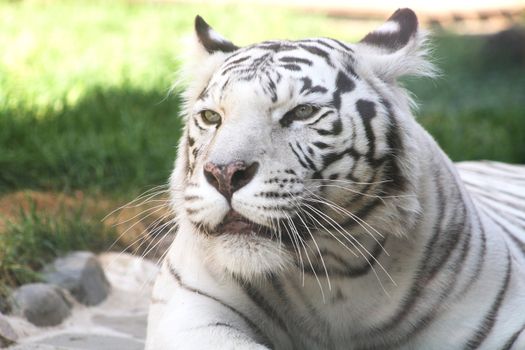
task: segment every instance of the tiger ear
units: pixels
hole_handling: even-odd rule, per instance
[[[238,49],[238,47],[212,29],[200,16],[196,16],[194,26],[195,30],[193,36],[183,41],[184,50],[181,50],[180,59],[182,63],[177,80],[172,88],[185,87],[185,101],[194,101],[205,88],[213,74],[224,61],[228,54]]]
[[[197,15],[195,19],[195,32],[198,40],[201,46],[205,49],[208,54],[212,54],[217,52],[221,52],[226,53],[232,52],[238,49],[238,47],[215,31],[205,22],[203,18]]]
[[[385,23],[373,31],[367,34],[360,42],[386,51],[387,52],[393,52],[403,48],[412,40],[415,40],[418,29],[418,20],[416,14],[410,9],[405,8],[396,10]]]
[[[405,75],[416,75],[435,76],[435,71],[432,64],[428,62],[425,58],[428,52],[426,45],[426,33],[418,28],[418,20],[416,14],[410,9],[405,8],[396,10],[385,23],[365,36],[359,43],[360,51],[364,59],[374,72],[377,75],[382,79],[388,81],[394,81],[399,77]]]

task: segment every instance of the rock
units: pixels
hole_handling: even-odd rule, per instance
[[[43,273],[43,279],[48,283],[57,285],[69,291],[75,298],[79,302],[86,305],[96,305],[102,302],[108,296],[110,289],[110,285],[99,262],[94,254],[87,252],[74,252],[56,260],[51,264],[45,267]]]
[[[61,334],[39,341],[42,344],[55,346],[60,349],[82,349],[89,350],[87,349],[106,350],[122,349],[129,350],[144,350],[144,342],[129,338],[109,335],[97,334],[75,333],[69,333],[65,334]]]
[[[15,291],[12,296],[12,307],[13,313],[24,317],[30,322],[37,326],[54,326],[59,324],[71,314],[71,305],[67,300],[62,290],[56,286],[40,283],[28,284],[22,286]]]
[[[53,346],[51,345],[40,344],[32,343],[26,343],[24,344],[8,348],[10,349],[8,350],[73,350],[70,348]]]
[[[150,294],[160,267],[153,262],[128,253],[123,253],[109,252],[100,255],[99,258],[108,279],[115,289],[128,291],[135,294],[138,290],[143,295],[142,298],[148,299],[146,296]]]
[[[122,333],[130,335],[134,338],[139,339],[146,339],[147,319],[147,314],[138,314],[136,315],[122,315],[118,316],[104,315],[95,315],[93,318],[93,322],[98,325],[112,329]]]
[[[6,347],[15,343],[18,338],[16,334],[5,316],[3,316],[0,312],[0,348]]]

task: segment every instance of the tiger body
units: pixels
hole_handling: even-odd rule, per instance
[[[453,164],[411,114],[409,97],[394,81],[403,74],[427,74],[431,69],[424,59],[423,36],[417,29],[417,19],[411,10],[397,10],[387,23],[353,46],[326,38],[295,41],[266,42],[239,49],[213,31],[199,17],[195,23],[202,59],[195,59],[195,72],[186,94],[186,125],[172,178],[172,206],[177,216],[178,232],[162,266],[152,295],[146,349],[525,349],[525,168],[495,163],[473,163]]]

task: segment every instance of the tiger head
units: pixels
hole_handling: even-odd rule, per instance
[[[346,234],[358,236],[366,231],[400,235],[418,215],[419,203],[414,189],[418,176],[417,147],[415,142],[417,125],[410,112],[410,99],[397,82],[398,77],[409,74],[429,74],[432,68],[424,59],[424,35],[419,31],[417,18],[410,9],[399,9],[387,21],[356,44],[347,44],[334,39],[320,38],[292,41],[268,41],[240,48],[217,33],[200,16],[195,19],[196,48],[188,66],[188,86],[185,92],[185,127],[171,181],[173,207],[180,221],[192,228],[193,234],[206,248],[206,254],[215,268],[246,278],[276,273],[297,263],[298,253],[319,244],[315,239],[326,232],[343,241]]]

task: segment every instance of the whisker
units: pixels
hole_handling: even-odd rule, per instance
[[[330,184],[320,184],[315,186],[311,186],[312,188],[331,187],[342,189],[362,196],[372,198],[376,198],[381,200],[393,198],[398,198],[417,197],[414,195],[407,194],[405,195],[387,195],[383,196],[365,193],[346,187],[338,185]]]
[[[321,293],[323,300],[324,303],[326,301],[325,296],[321,281],[320,280],[316,272],[312,262],[308,254],[308,252],[306,248],[307,244],[309,246],[300,236],[299,232],[293,221],[289,221],[294,228],[297,233],[297,235],[305,253],[305,255],[314,274],[314,276],[320,288]],[[304,285],[304,280],[303,282],[303,287]]]
[[[284,227],[292,240],[292,245],[294,249],[298,255],[301,266],[302,272],[302,285],[304,288],[305,282],[305,275],[304,260],[303,260],[297,237],[295,236],[295,232],[292,230],[291,223],[292,220],[288,214],[284,213],[289,224],[289,225],[284,225]],[[290,227],[290,230],[288,230],[288,226]]]
[[[370,253],[366,247],[358,240],[349,233],[343,228],[337,222],[321,211],[314,207],[306,204],[309,208],[315,211],[322,216],[323,219],[329,224],[333,226],[329,220],[330,220],[347,234],[343,237],[349,237],[362,248],[365,253],[376,263],[387,276],[392,283],[397,286],[396,282],[394,281],[392,277],[380,262],[376,259],[374,255]],[[371,263],[364,255],[358,247],[353,244],[360,254],[367,262],[373,271],[381,286],[385,293],[389,296],[389,294],[386,290],[375,269]]]
[[[163,184],[165,185],[160,185],[148,190],[129,202],[115,209],[105,216],[101,221],[104,221],[115,213],[121,210],[128,208],[138,207],[146,203],[150,199],[162,194],[170,191],[170,189],[162,190],[157,191],[156,189],[161,188],[168,186],[167,184]],[[135,204],[140,201],[142,201],[140,204]],[[148,197],[143,201],[141,200],[146,197]],[[150,192],[155,191],[156,192]]]
[[[142,222],[142,220],[143,220],[153,215],[164,208],[164,206],[161,206],[156,209],[156,210],[151,212],[138,220],[133,224],[121,233],[114,241],[110,246],[110,247],[105,250],[107,251],[111,250],[120,239],[125,236],[125,234],[138,224]],[[141,212],[142,215],[145,212]]]
[[[338,182],[348,184],[367,185],[371,185],[387,183],[394,181],[392,180],[384,180],[373,182],[358,182],[350,180],[336,179],[311,178],[313,179],[304,179],[304,182],[312,181],[331,182]]]
[[[327,279],[328,286],[330,291],[332,289],[331,286],[330,280],[325,262],[320,249],[316,241],[314,236],[306,223],[298,212],[298,217],[304,225],[304,226],[306,230],[309,234],[319,254]]]
[[[372,234],[362,225],[365,225],[373,231],[382,238],[384,238],[384,235],[378,231],[364,220],[360,218],[356,215],[345,208],[337,204],[310,191],[306,189],[310,194],[314,196],[318,199],[320,203],[325,204],[331,206],[335,210],[339,211],[349,216],[353,219],[360,224],[360,225],[367,233]],[[312,198],[304,197],[305,200],[313,200]],[[380,243],[377,240],[375,241]]]
[[[165,204],[159,204],[152,207],[146,209],[140,212],[134,216],[125,220],[126,221],[118,222],[112,225],[114,227],[122,225],[129,222],[146,213],[152,210],[160,208],[165,207]]]

